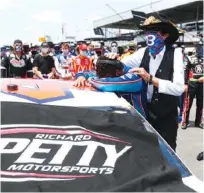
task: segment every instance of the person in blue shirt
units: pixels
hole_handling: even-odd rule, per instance
[[[93,49],[95,49],[94,44],[90,44],[88,47],[88,49],[87,56],[90,57],[90,58],[95,56],[96,54],[95,50]]]
[[[61,55],[60,46],[61,45],[56,44],[54,47],[54,52],[55,56],[58,56],[60,53]]]
[[[114,92],[118,95],[126,99],[143,117],[146,117],[145,108],[146,110],[145,106],[146,102],[145,103],[144,83],[141,77],[133,73],[129,73],[130,67],[124,66],[120,61],[113,59],[108,58],[104,56],[100,56],[96,64],[96,71],[86,71],[80,72],[75,76],[76,80],[74,85],[77,87],[85,86],[87,84],[87,80],[95,89],[106,92]]]
[[[76,49],[76,48],[75,44],[71,43],[70,45],[70,49],[69,49],[72,56],[77,56]]]

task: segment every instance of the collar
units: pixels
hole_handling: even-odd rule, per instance
[[[18,55],[14,54],[16,53],[12,53],[9,55],[11,58],[15,58],[19,60],[24,59],[25,59],[26,56],[23,54],[22,53],[19,59]]]
[[[71,53],[70,52],[66,55],[63,54],[65,53],[62,53],[62,56],[71,57]]]
[[[160,53],[156,55],[156,58],[155,59],[158,58],[162,57],[164,54],[166,50],[166,46],[164,46],[164,47]],[[150,57],[154,59],[152,55],[149,53]]]

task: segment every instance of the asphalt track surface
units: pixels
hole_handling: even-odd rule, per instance
[[[204,151],[204,138],[203,134],[204,130],[199,128],[194,127],[194,123],[196,110],[195,99],[190,114],[190,121],[191,125],[185,130],[179,129],[178,133],[177,144],[177,153],[182,160],[192,173],[201,180],[204,181],[204,161],[197,161],[196,156],[202,151]]]

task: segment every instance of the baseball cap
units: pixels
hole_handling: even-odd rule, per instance
[[[79,50],[84,51],[88,49],[87,45],[83,44],[80,44],[82,45],[79,45]]]
[[[41,45],[41,47],[49,47],[47,42],[43,42]]]
[[[22,44],[22,41],[18,39],[14,41],[14,44],[18,44],[16,43]]]

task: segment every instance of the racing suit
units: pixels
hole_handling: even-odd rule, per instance
[[[74,75],[75,75],[80,72],[83,71],[92,71],[94,69],[93,66],[92,60],[86,56],[83,56],[79,55],[72,59],[72,68]]]
[[[179,97],[179,108],[180,112],[179,110],[178,122],[179,124],[182,123],[183,116],[185,116],[184,113],[184,111],[186,111],[185,109],[188,105],[189,104],[188,95],[188,90],[184,90],[186,91]],[[189,83],[189,68],[190,62],[187,56],[184,54],[183,58],[184,64],[184,82],[187,87]]]
[[[190,108],[191,109],[193,102],[193,100],[196,96],[196,104],[197,108],[196,111],[195,126],[199,126],[200,125],[202,121],[203,103],[203,83],[200,83],[196,81],[198,79],[203,76],[203,71],[204,65],[202,60],[200,60],[194,56],[190,57],[189,58],[190,61],[188,69],[190,69],[191,70],[190,75],[188,92],[189,104],[187,102],[184,108],[182,120],[182,126],[184,130],[188,125],[189,121]]]
[[[119,77],[115,77],[99,78],[96,75],[95,71],[89,72],[91,71],[82,72],[78,73],[75,77],[78,78],[79,76],[83,76],[87,79],[90,79],[90,84],[91,82],[92,86],[101,91],[108,92],[114,92],[121,97],[122,97],[128,101],[143,117],[146,117],[146,109],[145,107],[146,101],[144,89],[144,83],[141,77],[137,76],[138,75],[131,73],[127,73],[130,69],[129,67],[125,67],[124,70],[124,75]]]
[[[56,56],[57,60],[56,62],[55,60],[55,64],[56,70],[60,75],[63,78],[68,77],[70,74],[72,70],[71,66],[73,57],[70,52],[68,55],[64,55],[63,53],[61,54],[60,54]]]

